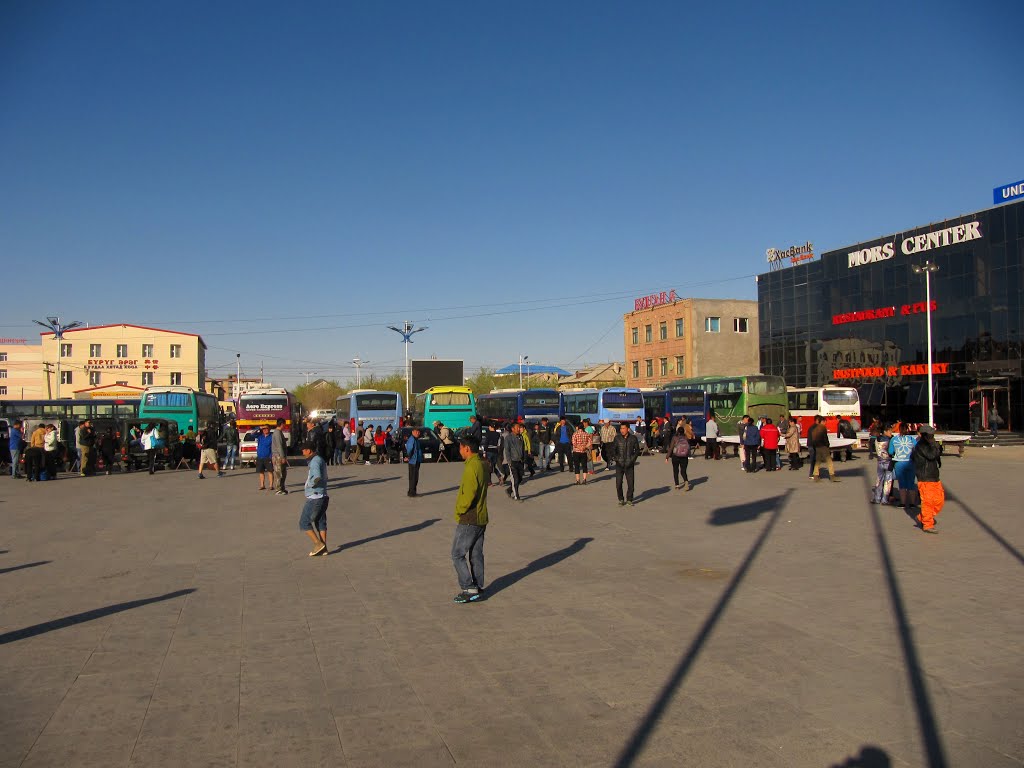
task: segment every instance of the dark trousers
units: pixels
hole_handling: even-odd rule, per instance
[[[566,463],[570,463],[570,468],[572,468],[571,458],[569,458],[570,454],[570,443],[556,443],[555,450],[558,457],[559,469],[563,471]]]
[[[635,466],[624,467],[617,464],[615,468],[616,478],[616,491],[619,502],[624,500],[623,491],[623,478],[625,477],[627,487],[625,501],[633,501],[635,469]]]
[[[605,463],[607,468],[612,464],[611,456],[612,454],[612,445],[603,443],[601,447],[601,453],[602,459]]]
[[[520,489],[524,475],[524,462],[517,461],[509,462],[511,485],[509,489],[509,495],[513,498],[520,499]]]
[[[799,453],[794,453],[790,452],[789,455],[789,460],[790,470],[797,470],[801,468],[803,463]]]
[[[489,467],[489,473],[488,478],[490,478],[490,474],[494,474],[498,476],[499,480],[504,481],[504,476],[501,467],[503,461],[496,450],[488,450],[486,454]]]
[[[28,447],[24,453],[24,464],[27,477],[32,480],[39,480],[44,461],[43,450],[37,447]]]
[[[765,466],[766,471],[775,471],[777,468],[777,449],[762,448],[762,456]]]
[[[453,540],[451,555],[461,590],[482,590],[484,586],[484,542],[486,527],[466,524],[457,524]]]
[[[755,472],[757,467],[757,458],[758,446],[754,445],[744,445],[744,466],[748,472]]]
[[[679,485],[679,478],[681,473],[684,484],[688,482],[688,474],[687,476],[689,456],[680,457],[674,455],[671,457],[674,482],[675,485]]]
[[[706,438],[705,441],[706,446],[705,449],[705,454],[704,458],[709,460],[713,459],[717,460],[721,459],[721,449],[719,444],[717,438]]]
[[[573,452],[571,465],[573,471],[577,474],[586,475],[588,470],[588,453]]]
[[[417,494],[417,490],[420,466],[420,463],[408,463],[408,496],[414,496]]]
[[[156,456],[156,449],[147,449],[145,452],[147,457],[148,469],[149,473],[152,474],[155,472]]]

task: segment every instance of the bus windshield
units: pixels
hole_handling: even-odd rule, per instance
[[[145,406],[159,408],[164,407],[191,408],[193,404],[193,396],[191,393],[171,392],[156,392],[154,393],[146,393],[143,402]]]
[[[396,411],[398,407],[398,400],[397,395],[386,393],[378,393],[374,394],[356,395],[356,405],[358,410],[363,411]]]
[[[610,409],[643,409],[644,405],[642,393],[636,392],[605,392],[603,395],[603,407]]]
[[[524,408],[540,408],[549,407],[557,409],[559,402],[559,398],[557,393],[537,394],[528,393],[523,395]]]
[[[441,405],[470,405],[470,396],[468,393],[454,392],[441,392],[431,394],[430,401],[430,405],[436,406]]]
[[[840,390],[832,389],[824,389],[822,393],[822,398],[827,404],[835,406],[842,405],[855,405],[859,404],[859,398],[857,390],[853,389],[844,389]]]
[[[673,409],[682,408],[694,408],[703,410],[704,402],[704,396],[703,392],[685,392],[675,391],[670,393],[671,399],[671,404]]]
[[[747,379],[748,394],[755,395],[785,395],[786,391],[785,384],[782,378],[773,376],[752,376]]]

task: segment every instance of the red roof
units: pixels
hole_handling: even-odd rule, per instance
[[[162,329],[131,324],[106,324],[76,328],[63,332],[67,334],[76,332],[118,327],[123,328],[137,328],[142,330],[155,331],[180,335],[185,335],[197,337],[205,350],[208,348],[200,335],[191,333]],[[52,331],[39,332],[41,336],[47,335],[51,335]]]

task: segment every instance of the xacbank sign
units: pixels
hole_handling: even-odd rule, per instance
[[[901,252],[906,256],[982,238],[980,222],[975,221],[904,238],[901,243]],[[877,262],[889,260],[895,255],[895,241],[847,253],[849,269]]]

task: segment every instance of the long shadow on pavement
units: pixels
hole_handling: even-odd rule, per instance
[[[0,635],[0,645],[32,637],[52,631],[61,629],[146,605],[188,595],[196,591],[196,588],[189,588],[154,597],[120,603],[72,615],[5,633]]]
[[[428,519],[416,524],[392,530],[366,538],[346,543],[341,545],[332,551],[331,554],[335,554],[345,550],[357,547],[367,543],[392,537],[408,533],[422,530],[440,521],[440,518]]]
[[[636,502],[648,500],[667,493],[671,490],[672,486],[665,486],[646,489],[634,498]]]
[[[48,564],[53,561],[38,561],[0,569],[0,575],[24,569],[35,567],[42,565]]]
[[[445,493],[458,490],[459,486],[451,486],[451,487],[433,490],[427,492],[417,493],[418,496],[428,496]]]
[[[780,516],[792,491],[787,491],[783,495],[746,505],[738,505],[713,511],[709,524],[718,525],[752,520],[764,512],[771,512],[770,516],[715,606],[703,624],[686,652],[681,658],[660,692],[627,742],[615,763],[615,768],[630,768],[640,755],[662,716],[695,662],[699,654],[747,573]],[[751,511],[744,511],[744,507],[752,507]]]
[[[945,490],[946,498],[958,504],[968,516],[976,522],[981,527],[998,543],[1019,561],[1024,565],[1024,555],[978,515],[959,497],[946,488]]]
[[[393,476],[389,477],[364,479],[360,480],[356,479],[336,482],[333,484],[328,480],[327,489],[337,489],[351,487],[362,486],[398,480],[399,476]]]
[[[591,536],[578,539],[570,545],[564,548],[548,554],[534,560],[519,570],[501,576],[489,585],[484,593],[484,599],[490,599],[496,594],[512,586],[524,578],[531,574],[555,565],[581,551],[586,545],[594,540]]]
[[[948,764],[941,741],[935,716],[913,637],[913,633],[900,588],[896,571],[883,529],[878,505],[868,504],[877,544],[884,571],[907,673],[927,761],[928,768],[945,768]],[[866,471],[862,476],[867,484],[871,482]]]

